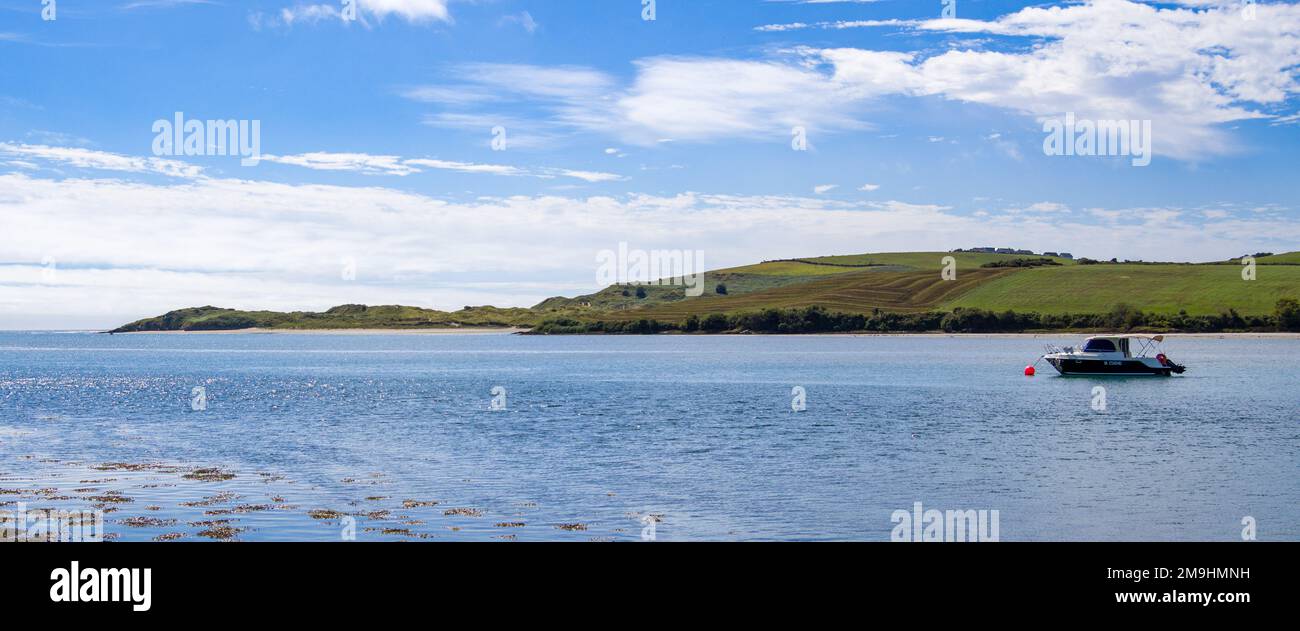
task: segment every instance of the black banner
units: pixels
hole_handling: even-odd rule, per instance
[[[505,599],[513,609],[531,607],[540,612],[568,608],[571,620],[582,620],[587,603],[653,608],[655,620],[668,611],[692,607],[735,607],[743,597],[748,615],[775,608],[815,607],[820,613],[869,607],[871,613],[938,614],[932,607],[944,605],[943,625],[954,623],[954,612],[1020,615],[1045,609],[1122,620],[1133,618],[1234,619],[1284,610],[1292,599],[1295,544],[1259,543],[1204,544],[1070,543],[928,544],[852,543],[802,544],[495,544],[305,543],[51,544],[27,543],[2,545],[7,587],[0,594],[7,611],[27,611],[53,621],[66,615],[188,621],[198,612],[219,612],[223,619],[290,617],[328,620],[340,614],[413,613],[464,608],[469,603]]]

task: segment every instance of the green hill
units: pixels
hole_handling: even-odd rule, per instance
[[[387,306],[343,305],[321,312],[295,312],[243,311],[209,306],[176,310],[160,316],[130,323],[111,331],[115,333],[160,331],[204,331],[249,329],[253,328],[295,330],[361,329],[393,329],[533,326],[539,321],[538,314],[528,309],[501,309],[494,307],[469,307],[454,313],[404,306]]]
[[[255,328],[308,330],[323,329],[478,327],[531,327],[552,332],[689,330],[707,317],[713,330],[780,326],[779,331],[852,330],[876,326],[880,330],[1008,330],[1110,327],[1192,330],[1265,329],[1290,326],[1279,300],[1300,298],[1300,251],[1259,257],[1255,281],[1243,280],[1240,262],[1197,264],[1175,263],[1105,263],[1024,255],[959,252],[894,252],[779,260],[706,272],[704,296],[688,297],[682,287],[615,285],[585,296],[551,298],[529,309],[472,307],[453,313],[411,307],[344,305],[321,313],[241,311],[211,307],[185,309],[125,325],[115,331],[216,330]],[[956,260],[956,279],[946,281],[940,274],[947,256]],[[762,322],[751,316],[763,312]]]
[[[1116,304],[1124,303],[1148,312],[1163,313],[1215,314],[1232,309],[1244,315],[1263,315],[1272,313],[1279,299],[1300,296],[1300,266],[1274,265],[1257,267],[1255,281],[1243,281],[1241,265],[1146,265],[1105,264],[1031,269],[991,280],[943,306],[944,308],[965,307],[999,310],[1033,311],[1043,313],[1103,313]]]

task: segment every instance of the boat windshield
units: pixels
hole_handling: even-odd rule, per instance
[[[1083,350],[1085,352],[1116,352],[1117,350],[1114,344],[1110,339],[1098,338],[1096,339],[1091,339],[1087,341]]]

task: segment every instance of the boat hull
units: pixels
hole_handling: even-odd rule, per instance
[[[1171,376],[1173,369],[1166,367],[1153,367],[1135,359],[1125,360],[1109,360],[1058,358],[1048,357],[1048,361],[1061,375],[1070,376],[1076,375],[1095,376],[1113,375],[1122,376]]]

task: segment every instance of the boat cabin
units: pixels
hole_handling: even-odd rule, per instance
[[[1086,353],[1118,353],[1127,358],[1134,357],[1145,357],[1148,352],[1164,340],[1164,335],[1125,334],[1121,335],[1093,336],[1086,339],[1080,351]]]

